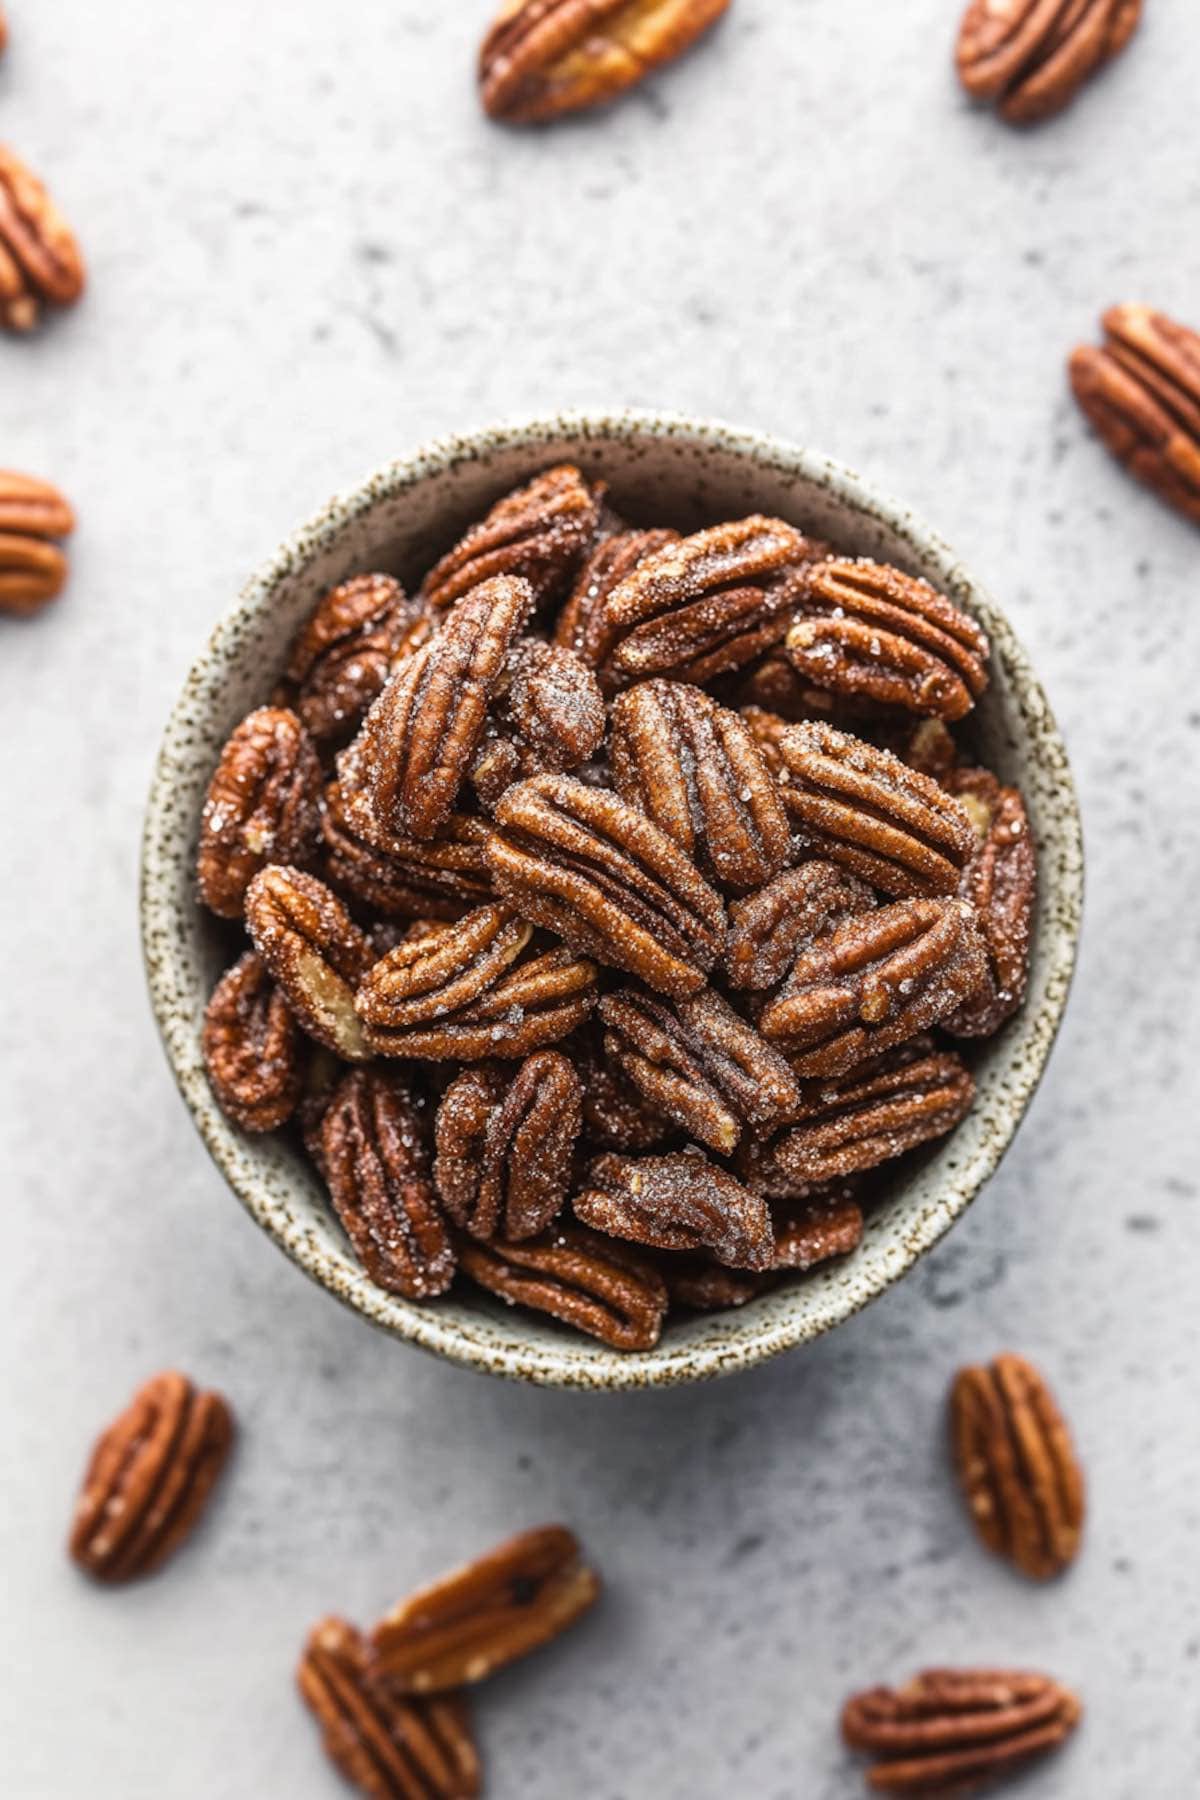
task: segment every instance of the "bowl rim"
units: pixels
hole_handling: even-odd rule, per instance
[[[141,837],[139,914],[143,960],[155,1019],[175,1082],[211,1157],[250,1216],[303,1272],[370,1324],[461,1366],[545,1386],[615,1390],[677,1385],[739,1372],[822,1336],[878,1298],[939,1241],[974,1201],[1005,1155],[1042,1077],[1063,1017],[1075,966],[1081,925],[1084,869],[1082,821],[1066,750],[1043,689],[1006,616],[938,532],[841,462],[769,433],[673,411],[643,408],[585,409],[514,418],[471,431],[436,437],[370,471],[361,480],[335,493],[261,563],[214,626],[171,709],[157,756]],[[178,852],[182,825],[171,804],[176,771],[195,728],[191,707],[226,637],[269,605],[278,585],[381,502],[484,456],[543,447],[561,457],[563,440],[576,442],[578,460],[586,464],[588,439],[599,443],[672,440],[722,452],[823,488],[852,510],[868,514],[905,542],[950,585],[965,585],[985,616],[993,650],[1020,684],[1016,703],[1025,727],[1054,752],[1058,834],[1063,851],[1054,909],[1043,922],[1043,947],[1055,975],[1036,1014],[1020,1013],[1024,1062],[1006,1086],[1006,1121],[957,1172],[951,1194],[905,1230],[902,1244],[877,1258],[820,1318],[797,1312],[753,1323],[752,1313],[736,1314],[739,1329],[708,1345],[662,1343],[653,1351],[629,1354],[596,1343],[586,1358],[560,1353],[555,1343],[522,1339],[518,1322],[511,1342],[498,1344],[494,1316],[481,1336],[439,1309],[395,1302],[367,1280],[332,1282],[325,1266],[326,1254],[306,1232],[282,1230],[257,1183],[242,1166],[250,1140],[231,1132],[199,1067],[194,1027],[181,1018],[171,964],[154,945],[178,945],[182,923],[155,871]]]

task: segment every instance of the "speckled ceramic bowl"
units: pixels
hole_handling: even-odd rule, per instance
[[[324,507],[250,581],[197,660],[170,718],[149,801],[142,862],[142,933],[152,1000],[178,1085],[210,1152],[248,1211],[298,1265],[349,1306],[396,1336],[481,1371],[578,1388],[623,1388],[693,1381],[741,1370],[830,1330],[881,1293],[942,1237],[980,1191],[1010,1144],[1044,1067],[1066,1002],[1080,921],[1083,870],[1080,821],[1065,751],[1042,690],[1003,615],[940,539],[845,468],[788,444],[713,423],[647,413],[587,413],[445,439],[386,466]],[[780,515],[849,551],[889,560],[932,581],[981,619],[993,642],[992,683],[976,714],[983,760],[1024,792],[1040,854],[1040,886],[1031,979],[1024,1011],[979,1055],[977,1106],[949,1139],[900,1175],[853,1256],[727,1314],[670,1323],[655,1351],[625,1356],[537,1317],[470,1293],[421,1307],[373,1287],[358,1265],[311,1170],[285,1142],[246,1137],[227,1122],[212,1098],[199,1052],[203,1008],[227,955],[219,933],[197,903],[192,867],[202,800],[220,747],[237,721],[269,693],[292,635],[322,592],[354,572],[382,567],[413,581],[500,493],[563,458],[608,481],[615,506],[635,522],[671,523],[685,530],[754,511]]]

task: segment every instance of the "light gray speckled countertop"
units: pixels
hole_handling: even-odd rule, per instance
[[[499,1680],[477,1707],[495,1800],[848,1800],[862,1790],[833,1730],[845,1689],[943,1659],[1040,1664],[1080,1685],[1090,1716],[1074,1748],[1021,1791],[1062,1800],[1175,1800],[1200,1790],[1200,1457],[1196,1127],[1200,537],[1125,479],[1089,438],[1064,391],[1063,358],[1111,299],[1143,298],[1200,319],[1200,29],[1191,0],[1149,0],[1143,37],[1062,121],[1025,137],[966,107],[947,72],[956,0],[743,0],[705,49],[606,117],[522,137],[484,124],[469,79],[485,1],[358,0],[352,5],[11,0],[12,49],[0,68],[0,133],[42,170],[84,239],[94,284],[85,305],[31,343],[0,345],[0,463],[51,475],[81,514],[70,594],[38,623],[0,628],[0,714],[8,871],[0,890],[3,1441],[0,1789],[14,1800],[220,1800],[338,1793],[290,1687],[297,1642],[323,1609],[367,1618],[413,1583],[523,1523],[561,1516],[579,1528],[611,1584],[604,1610],[549,1658]],[[1089,912],[1076,991],[1049,1075],[1004,1170],[969,1218],[908,1281],[822,1344],[727,1385],[607,1400],[511,1388],[438,1365],[369,1331],[290,1268],[223,1191],[174,1093],[144,999],[134,912],[139,820],[162,718],[211,621],[258,560],[337,485],[429,434],[567,403],[667,405],[767,428],[843,457],[936,522],[1008,608],[1054,699],[1081,785],[1089,842]],[[87,1439],[142,1374],[173,1360],[230,1391],[245,1427],[237,1462],[202,1535],[163,1581],[102,1595],[75,1578],[59,1547]],[[1035,1592],[978,1552],[942,1462],[941,1397],[953,1366],[1011,1344],[1043,1362],[1075,1423],[1093,1490],[1087,1553],[1067,1581]]]

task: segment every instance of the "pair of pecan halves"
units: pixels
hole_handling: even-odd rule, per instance
[[[77,241],[40,181],[12,150],[0,144],[0,327],[19,332],[29,331],[37,323],[43,306],[67,306],[78,300],[85,286],[85,269]]]
[[[724,959],[726,976],[733,989],[759,991],[771,989],[784,980],[799,953],[848,917],[874,909],[876,896],[866,884],[832,863],[814,859],[798,868],[787,870],[751,896],[730,905],[730,929]]]
[[[1200,334],[1148,306],[1126,304],[1109,309],[1102,321],[1105,337],[1102,347],[1080,346],[1070,359],[1070,378],[1078,403],[1110,451],[1140,480],[1191,520],[1200,523]]]
[[[592,669],[571,649],[533,637],[525,637],[514,646],[497,689],[488,724],[470,767],[470,780],[484,806],[493,806],[512,782],[538,773],[570,771],[589,761],[603,741],[606,719],[604,700]]]
[[[439,1194],[452,1219],[482,1241],[500,1237],[515,1242],[538,1235],[559,1215],[568,1195],[575,1147],[582,1125],[582,1086],[572,1062],[558,1051],[533,1052],[516,1070],[494,1062],[467,1068],[449,1086],[437,1112],[434,1174]]]
[[[955,59],[961,83],[974,99],[995,102],[1002,117],[1015,124],[1032,123],[1062,111],[1097,70],[1124,50],[1140,22],[1143,0],[970,0],[960,26]]]
[[[60,593],[67,577],[67,559],[56,540],[69,536],[74,528],[74,514],[67,500],[49,482],[13,471],[0,470],[0,612],[25,617],[36,613]]]
[[[245,717],[224,745],[203,806],[196,873],[202,898],[212,911],[225,918],[241,918],[250,881],[270,863],[305,865],[311,861],[319,843],[322,772],[313,742],[296,713],[287,708],[263,707]]]

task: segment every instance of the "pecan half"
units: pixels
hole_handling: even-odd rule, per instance
[[[430,1177],[425,1122],[417,1104],[397,1073],[373,1068],[351,1071],[343,1078],[324,1112],[320,1128],[320,1165],[338,1216],[366,1272],[378,1286],[412,1299],[422,1299],[446,1292],[453,1280],[456,1266],[453,1244]]]
[[[757,893],[730,904],[730,929],[723,963],[730,984],[736,989],[761,991],[775,986],[784,979],[799,953],[846,918],[872,910],[876,903],[872,890],[854,876],[828,862],[813,860],[796,869],[786,870]]]
[[[736,1270],[703,1258],[664,1253],[661,1267],[672,1304],[699,1312],[724,1311],[742,1306],[777,1284],[773,1273]]]
[[[957,721],[969,712],[987,684],[988,639],[972,618],[928,583],[892,567],[863,558],[831,560],[805,569],[801,582],[802,616],[793,623],[786,640],[787,654],[803,678],[837,695]]]
[[[309,1634],[296,1675],[300,1693],[319,1725],[326,1754],[344,1778],[372,1800],[471,1800],[481,1792],[482,1771],[462,1696],[403,1697],[370,1677],[368,1647],[362,1635],[344,1619],[332,1617],[320,1621]]]
[[[1102,348],[1078,347],[1070,359],[1070,377],[1077,401],[1106,446],[1131,473],[1192,520],[1200,524],[1200,334],[1147,307],[1128,303],[1110,309],[1102,319],[1106,339]]]
[[[699,989],[723,946],[726,914],[720,898],[671,839],[645,815],[616,796],[568,776],[539,776],[510,788],[498,804],[486,854],[496,888],[529,920],[550,929],[579,951],[634,974],[659,991],[679,996]]]
[[[69,1554],[87,1573],[103,1581],[120,1582],[155,1570],[181,1545],[196,1524],[227,1457],[233,1439],[233,1418],[222,1395],[198,1391],[186,1376],[170,1370],[150,1378],[96,1442],[83,1481],[69,1540]]]
[[[565,1204],[571,1179],[573,1153],[581,1128],[582,1085],[570,1060],[558,1051],[535,1051],[515,1072],[493,1062],[464,1070],[448,1087],[437,1114],[435,1180],[446,1209],[455,1222],[483,1241],[499,1236],[515,1242],[537,1235],[551,1223]]]
[[[1002,117],[1013,123],[1031,123],[1063,110],[1098,68],[1125,48],[1140,20],[1143,0],[971,0],[961,22],[956,52],[958,75],[967,92],[977,99],[996,100]]]
[[[646,1351],[657,1345],[668,1306],[668,1292],[657,1269],[629,1245],[573,1226],[556,1228],[541,1239],[519,1243],[463,1241],[459,1250],[460,1267],[472,1281],[510,1305],[518,1304],[553,1317],[620,1351]]]
[[[67,574],[67,560],[62,550],[52,541],[69,535],[74,527],[73,511],[64,497],[46,481],[13,471],[0,470],[0,612],[24,616],[36,613],[62,590]]]
[[[632,1154],[656,1148],[675,1135],[675,1126],[654,1109],[623,1073],[604,1053],[602,1047],[586,1040],[573,1049],[575,1065],[583,1083],[583,1122],[586,1141],[590,1147]]]
[[[358,828],[365,814],[338,782],[326,788],[322,827],[326,851],[324,873],[331,884],[364,906],[389,918],[425,917],[452,920],[490,896],[491,884],[484,853],[489,830],[483,820],[452,812],[432,839],[403,838],[371,827],[373,842],[362,836]]]
[[[374,949],[333,893],[318,880],[294,868],[271,865],[256,876],[246,893],[246,926],[264,964],[279,985],[296,1019],[308,1034],[349,1061],[364,1061],[370,1056],[354,1006],[354,991],[375,959]]]
[[[76,239],[40,181],[8,147],[0,145],[0,325],[14,331],[28,331],[36,324],[42,305],[67,306],[78,300],[86,283],[84,265]]]
[[[573,1210],[582,1223],[619,1238],[661,1250],[710,1251],[717,1260],[734,1268],[765,1269],[772,1266],[773,1240],[770,1216],[765,1201],[695,1150],[667,1156],[632,1158],[609,1154],[595,1158],[589,1168],[584,1189],[573,1198]]]
[[[974,907],[986,951],[986,976],[981,988],[942,1021],[943,1029],[962,1037],[990,1036],[1021,1006],[1027,985],[1037,873],[1036,858],[1028,817],[1018,789],[1002,786],[986,769],[959,769],[947,776],[947,785],[979,822],[978,848],[964,871],[960,892]]]
[[[628,988],[601,998],[598,1010],[606,1028],[605,1051],[654,1108],[708,1147],[726,1154],[735,1148],[747,1123],[760,1132],[772,1129],[789,1116],[800,1097],[799,1085],[785,1060],[712,989],[671,1003]]]
[[[781,993],[769,1001],[758,1019],[762,1034],[785,1050],[797,1075],[834,1077],[930,1028],[978,988],[986,972],[983,946],[972,910],[963,900],[911,900],[894,903],[848,920],[800,954]]]
[[[256,952],[248,951],[228,970],[214,990],[206,1008],[202,1036],[202,1051],[209,1081],[224,1113],[244,1130],[257,1133],[275,1130],[291,1117],[300,1100],[303,1083],[300,1033],[289,1008]]]
[[[879,1757],[866,1778],[876,1791],[927,1796],[962,1794],[1060,1746],[1080,1722],[1081,1707],[1077,1698],[1051,1677],[999,1670],[927,1670],[899,1689],[876,1687],[850,1697],[842,1713],[842,1733],[849,1747]]]
[[[560,1636],[592,1607],[600,1594],[600,1576],[584,1562],[577,1538],[564,1526],[548,1525],[522,1533],[410,1596],[381,1620],[371,1633],[371,1672],[397,1692],[438,1693],[479,1682]]]
[[[750,731],[739,715],[719,705],[697,687],[663,681],[641,683],[620,696],[613,707],[609,754],[617,793],[655,820],[717,885],[741,891],[760,887],[783,867],[791,845],[788,821],[777,786]]]
[[[270,863],[304,864],[312,858],[319,838],[321,769],[313,744],[296,714],[285,708],[265,707],[248,714],[226,742],[213,775],[202,812],[196,870],[201,896],[210,909],[223,917],[241,918],[249,882]]]
[[[775,1204],[772,1210],[774,1237],[774,1267],[778,1270],[805,1271],[853,1251],[862,1240],[864,1225],[862,1209],[852,1184],[844,1183],[810,1184],[810,1191],[806,1197]]]
[[[538,606],[549,604],[565,592],[596,532],[599,513],[597,496],[574,465],[565,464],[551,468],[497,502],[483,520],[471,526],[457,544],[430,570],[421,589],[421,598],[434,608],[446,608],[486,579],[500,575],[522,578],[529,583]]]
[[[953,1453],[963,1491],[979,1536],[990,1550],[1009,1559],[1025,1574],[1041,1580],[1058,1574],[1075,1559],[1080,1545],[1085,1509],[1085,1483],[1068,1428],[1042,1375],[1024,1358],[1006,1353],[989,1365],[961,1368],[950,1394],[950,1424]]]
[[[454,604],[439,631],[423,648],[404,658],[372,707],[355,742],[339,764],[343,780],[364,794],[379,830],[422,839],[432,838],[449,815],[483,731],[489,699],[505,668],[509,650],[527,618],[534,597],[527,582],[502,576],[481,583]]]
[[[808,722],[787,726],[751,708],[744,713],[781,787],[784,801],[803,848],[809,853],[836,862],[892,897],[954,893],[977,842],[968,815],[936,782],[909,767],[891,754],[824,723]]]
[[[602,694],[592,671],[576,654],[562,647],[533,637],[520,640],[511,653],[502,688],[493,707],[494,715],[472,763],[471,780],[485,805],[493,805],[512,782],[542,772],[565,772],[586,763],[599,748],[604,737],[606,713]]]
[[[609,102],[640,81],[655,68],[680,56],[726,9],[730,0],[506,0],[480,51],[479,78],[483,107],[492,118],[515,124],[543,122],[567,113]]]
[[[355,576],[325,594],[293,642],[286,673],[298,691],[295,708],[308,731],[319,743],[348,739],[385,686],[392,666],[402,651],[414,652],[432,637],[436,622],[424,606],[407,600],[400,583],[388,574],[372,573]]]
[[[555,625],[554,642],[577,653],[587,665],[598,668],[605,662],[617,638],[605,621],[605,610],[610,593],[645,560],[679,540],[679,533],[671,529],[621,530],[598,541],[583,566]]]

